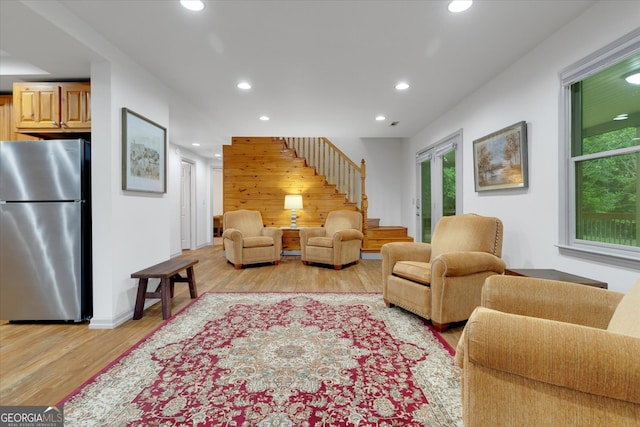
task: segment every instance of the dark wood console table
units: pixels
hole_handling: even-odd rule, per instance
[[[505,270],[505,274],[509,275],[531,277],[543,279],[562,281],[608,289],[608,285],[607,283],[587,278],[575,275],[552,269],[522,269],[518,268],[514,269],[510,268]]]

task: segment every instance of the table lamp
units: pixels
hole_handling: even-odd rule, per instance
[[[285,195],[284,209],[291,209],[291,228],[297,228],[296,221],[296,209],[303,209],[303,202],[302,195]]]

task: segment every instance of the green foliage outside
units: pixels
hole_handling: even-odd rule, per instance
[[[446,153],[443,157],[443,216],[450,216],[456,214],[456,178],[455,155],[455,149]]]
[[[614,212],[627,213],[635,212],[638,199],[637,177],[638,171],[638,154],[629,154],[582,162],[580,167],[582,184],[581,208],[585,212],[614,213]],[[621,130],[607,133],[587,138],[584,141],[585,154],[604,152],[631,145],[626,142],[631,141],[635,135],[635,128],[627,128]]]
[[[581,239],[633,246],[640,246],[638,235],[638,191],[638,182],[640,162],[640,153],[630,153],[579,162],[576,167],[576,208],[577,224],[576,237]],[[582,155],[607,152],[616,149],[638,145],[636,128],[625,128],[582,139]]]

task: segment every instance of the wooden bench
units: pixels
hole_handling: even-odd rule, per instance
[[[168,319],[171,315],[171,299],[174,295],[174,286],[176,282],[185,282],[189,283],[190,297],[193,299],[197,297],[197,291],[193,266],[200,261],[196,259],[172,259],[131,274],[131,278],[138,278],[139,280],[133,320],[137,320],[142,318],[146,298],[161,298],[163,319]],[[159,278],[160,282],[154,292],[147,292],[147,286],[149,278]],[[179,273],[186,269],[187,278],[182,277]]]

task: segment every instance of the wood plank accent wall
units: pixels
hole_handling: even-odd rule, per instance
[[[294,150],[287,148],[283,140],[270,137],[232,137],[232,144],[223,146],[223,212],[241,209],[260,210],[265,225],[283,227],[290,225],[291,211],[284,208],[284,199],[286,194],[301,194],[303,198],[303,209],[296,211],[298,227],[323,225],[327,215],[330,211],[342,209],[358,210],[355,203],[348,202],[344,193],[340,193],[335,186],[327,183],[325,177],[317,174],[315,168],[307,165],[305,159],[297,157]]]

